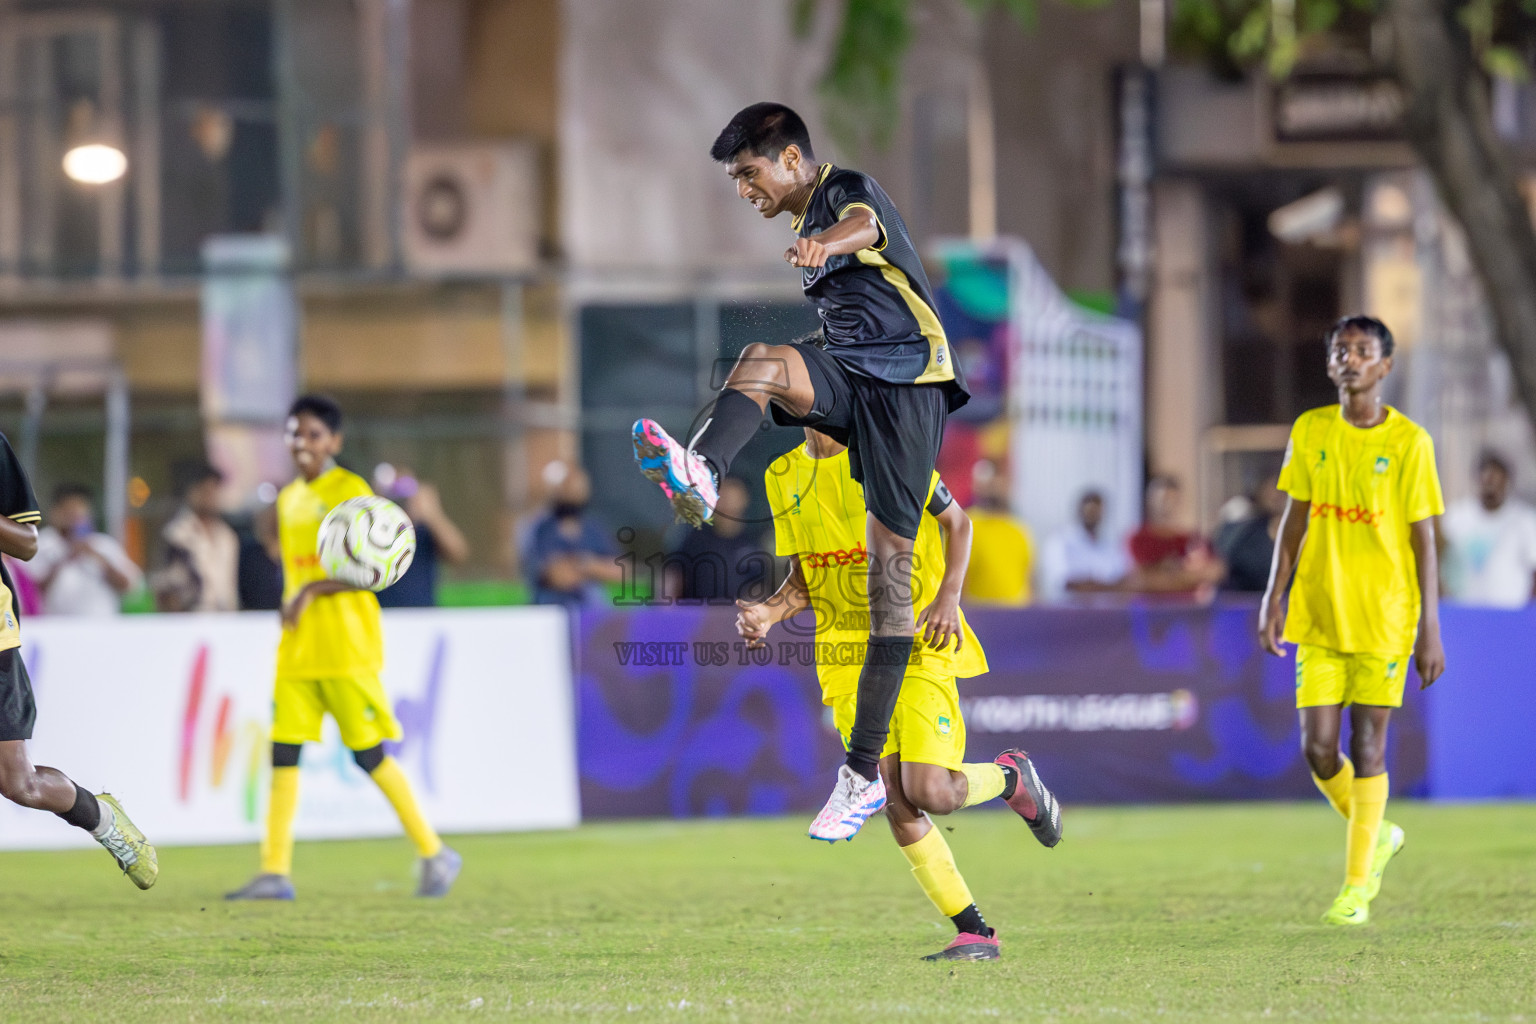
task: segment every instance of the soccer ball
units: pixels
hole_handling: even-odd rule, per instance
[[[320,565],[329,578],[354,586],[378,592],[396,582],[410,567],[416,548],[415,531],[406,513],[397,505],[382,496],[370,495],[347,499],[330,510],[320,527],[317,548]]]

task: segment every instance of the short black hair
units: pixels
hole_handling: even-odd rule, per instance
[[[1497,468],[1508,478],[1512,477],[1511,469],[1508,461],[1499,453],[1491,449],[1485,449],[1480,453],[1478,461],[1478,469],[1480,473],[1489,468]]]
[[[183,498],[193,489],[208,480],[215,480],[221,482],[225,479],[224,473],[208,461],[199,459],[179,463],[174,467],[173,474],[176,486],[176,494]]]
[[[1338,335],[1346,331],[1357,331],[1374,337],[1378,340],[1383,358],[1390,357],[1394,353],[1395,343],[1393,335],[1383,322],[1373,317],[1362,315],[1348,315],[1337,320],[1327,334],[1325,341],[1329,347]]]
[[[52,503],[57,504],[72,498],[79,498],[89,503],[94,503],[94,493],[90,487],[82,483],[76,482],[63,482],[54,488],[52,495]]]
[[[312,415],[324,423],[332,433],[340,432],[343,424],[343,415],[340,405],[333,399],[323,394],[306,394],[296,398],[288,410],[288,417],[295,417],[304,414]]]
[[[790,145],[796,145],[807,160],[815,160],[808,130],[800,115],[788,107],[780,103],[763,102],[751,105],[738,112],[718,135],[710,150],[711,158],[718,162],[729,162],[744,152],[774,160]]]
[[[1105,504],[1104,494],[1096,488],[1091,488],[1084,491],[1079,497],[1078,504],[1079,509],[1084,504],[1091,502],[1095,502],[1101,504]]]

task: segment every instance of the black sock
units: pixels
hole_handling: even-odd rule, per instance
[[[759,428],[764,418],[764,412],[753,399],[740,391],[726,387],[717,399],[708,424],[692,449],[708,462],[718,479],[722,479],[735,457]]]
[[[1005,777],[1005,785],[1000,797],[1005,800],[1012,797],[1016,790],[1019,780],[1019,774],[1017,770],[1011,766],[1005,765],[1000,765]]]
[[[75,783],[76,793],[75,803],[69,811],[55,813],[69,824],[92,832],[99,826],[101,819],[101,808],[95,796]]]
[[[956,927],[958,932],[974,934],[989,938],[995,933],[985,922],[976,905],[974,903],[950,918]]]
[[[847,766],[871,782],[878,778],[878,764],[889,734],[889,728],[913,646],[913,636],[873,636],[869,639],[865,662],[859,679],[854,723],[850,732],[848,753],[846,759]]]

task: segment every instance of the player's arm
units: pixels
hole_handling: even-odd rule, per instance
[[[800,238],[786,251],[784,257],[793,267],[823,267],[830,256],[847,255],[879,244],[882,234],[878,218],[871,207],[861,204],[849,206],[838,222],[823,232]]]
[[[772,626],[812,606],[809,591],[798,554],[790,559],[790,571],[777,591],[764,602],[735,601],[739,610],[736,622],[737,633],[746,641],[749,648],[756,648],[764,645],[768,633]]]
[[[1410,542],[1416,559],[1416,568],[1421,595],[1421,614],[1414,654],[1421,681],[1421,689],[1427,688],[1444,672],[1445,656],[1441,638],[1438,610],[1439,602],[1438,557],[1434,517],[1430,517],[1410,524]]]
[[[945,561],[944,572],[933,601],[917,616],[918,637],[932,650],[946,650],[952,637],[957,654],[964,643],[959,610],[961,594],[972,548],[972,525],[968,516],[941,485],[934,496],[937,500],[941,489],[947,503],[935,516],[945,540]],[[930,513],[934,505],[930,502]]]
[[[6,517],[0,516],[0,552],[23,561],[29,561],[36,555],[38,543],[38,531],[35,524],[23,524]]]
[[[351,591],[365,589],[333,579],[313,580],[304,585],[294,596],[284,603],[281,609],[282,624],[286,629],[295,627],[303,613],[316,598]]]
[[[1260,640],[1264,650],[1276,656],[1285,656],[1280,644],[1284,625],[1284,611],[1281,604],[1282,595],[1293,574],[1310,517],[1310,502],[1289,497],[1283,513],[1273,556],[1270,576],[1261,606],[1259,621]]]

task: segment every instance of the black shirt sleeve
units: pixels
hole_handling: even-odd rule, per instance
[[[18,523],[36,525],[42,521],[39,506],[29,480],[8,440],[0,434],[0,513]]]
[[[872,247],[876,250],[884,249],[888,240],[879,205],[863,174],[841,168],[830,177],[825,186],[827,200],[834,222],[840,221],[851,207],[864,206],[875,216],[879,233],[877,244]]]
[[[936,484],[932,495],[926,507],[926,511],[935,517],[941,515],[954,501],[951,493],[941,478]]]

